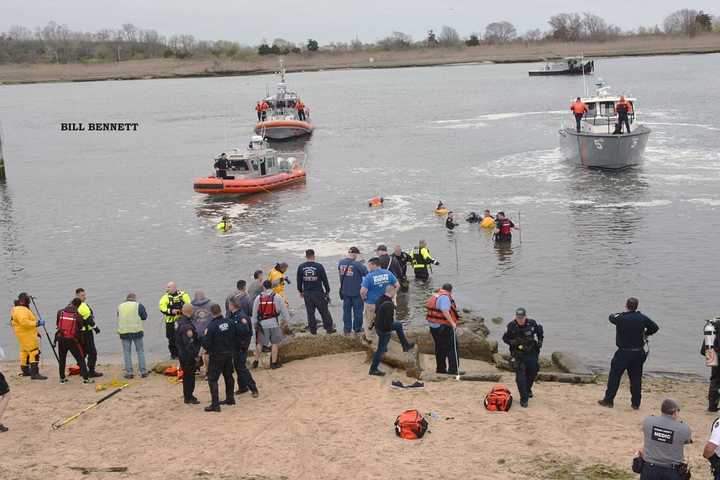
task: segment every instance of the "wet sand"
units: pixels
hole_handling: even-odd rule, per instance
[[[604,384],[578,386],[555,383],[538,383],[528,410],[515,405],[508,414],[486,413],[481,401],[492,384],[449,381],[428,384],[420,391],[390,389],[392,379],[409,380],[397,371],[381,379],[368,376],[364,352],[315,358],[286,364],[280,369],[254,371],[262,397],[238,396],[238,404],[213,415],[202,410],[209,400],[208,384],[199,381],[196,393],[203,405],[187,406],[182,403],[181,386],[160,375],[133,381],[130,387],[59,431],[52,431],[50,425],[57,419],[74,414],[103,395],[74,376],[69,384],[59,385],[56,371],[47,366],[43,372],[51,378],[44,382],[15,377],[17,363],[2,364],[13,394],[4,422],[12,430],[0,435],[3,460],[0,466],[0,478],[45,479],[109,478],[176,479],[374,479],[378,478],[591,479],[632,479],[629,464],[642,439],[640,424],[645,415],[658,412],[660,401],[668,395],[681,401],[681,415],[694,431],[695,443],[685,449],[696,479],[711,478],[701,454],[709,428],[716,415],[705,412],[707,385],[699,382],[646,378],[644,402],[639,413],[630,409],[627,382],[623,383],[613,411],[595,405],[604,392]],[[404,441],[394,435],[393,424],[396,415],[409,408],[438,413],[443,419],[430,421],[430,432],[420,441]],[[494,370],[492,365],[463,360],[463,370]],[[104,383],[121,374],[119,366],[104,366]],[[506,372],[502,380],[517,396],[512,375]],[[101,470],[116,467],[128,468],[126,472],[110,473]]]
[[[587,57],[603,57],[715,53],[720,51],[720,34],[708,34],[694,37],[660,37],[628,38],[607,42],[595,42],[520,44],[493,46],[422,49],[403,51],[369,51],[338,53],[323,52],[284,56],[288,71],[313,71],[333,69],[370,68],[392,68],[480,62],[504,63],[539,62],[545,58],[578,55],[582,52]],[[247,75],[274,73],[278,67],[278,56],[259,57],[254,55],[242,60],[233,60],[206,58],[202,59],[157,59],[125,61],[118,63],[86,64],[16,64],[0,65],[0,84],[128,79],[171,78]]]

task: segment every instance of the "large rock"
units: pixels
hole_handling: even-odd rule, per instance
[[[514,367],[512,363],[512,359],[510,355],[505,353],[497,353],[493,355],[492,360],[495,363],[496,367],[502,370],[514,371]],[[554,366],[552,360],[546,357],[541,356],[539,359],[540,370],[551,370]]]
[[[566,352],[554,352],[552,355],[552,361],[562,372],[583,375],[594,375],[594,373],[584,362],[580,357],[574,354]]]
[[[423,371],[422,358],[417,347],[408,352],[403,352],[401,344],[393,339],[389,342],[387,352],[385,353],[381,362],[393,368],[405,370],[407,376],[414,378],[420,379]],[[369,363],[377,347],[377,336],[373,335],[373,340],[372,344],[364,344],[367,354],[366,359]]]
[[[476,334],[465,328],[461,327],[457,329],[459,357],[464,358],[482,360],[490,362],[493,356],[498,350],[498,345],[496,341],[490,340],[481,335]],[[409,330],[407,333],[408,338],[416,343],[420,353],[434,355],[434,341],[427,328],[422,330]]]
[[[286,337],[280,345],[279,350],[279,357],[282,362],[286,362],[314,357],[351,352],[358,352],[365,351],[367,347],[363,343],[358,336],[347,336],[336,334],[331,335],[323,334],[314,335],[302,333],[299,333],[290,337]]]
[[[458,323],[461,327],[466,328],[472,332],[487,338],[490,332],[488,328],[485,324],[484,318],[480,315],[473,313],[471,309],[464,308]]]

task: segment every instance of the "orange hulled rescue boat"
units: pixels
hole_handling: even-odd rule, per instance
[[[282,140],[311,135],[314,129],[310,121],[310,113],[308,108],[302,101],[297,93],[289,91],[285,79],[285,68],[281,62],[281,80],[277,87],[277,92],[260,101],[256,107],[258,114],[258,121],[254,132],[271,140]]]
[[[254,136],[246,150],[236,149],[223,153],[214,160],[215,175],[194,180],[193,187],[196,192],[211,195],[248,195],[258,193],[268,192],[295,184],[305,182],[306,177],[304,152],[284,152],[280,153],[267,147],[267,143],[259,136]]]

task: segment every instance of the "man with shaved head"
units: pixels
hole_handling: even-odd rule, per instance
[[[166,287],[166,292],[161,298],[159,302],[159,309],[163,315],[166,329],[166,337],[168,340],[168,348],[172,359],[178,358],[178,353],[175,341],[175,337],[176,321],[182,313],[182,307],[186,304],[190,304],[191,300],[188,294],[177,289],[175,282],[170,281]]]
[[[173,341],[175,342],[180,362],[180,366],[183,371],[183,395],[185,404],[196,405],[200,403],[198,399],[194,396],[195,382],[195,374],[200,356],[201,341],[192,320],[193,310],[193,306],[189,303],[185,303],[181,309],[181,315],[177,321],[177,329]]]

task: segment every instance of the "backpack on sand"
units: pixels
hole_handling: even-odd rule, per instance
[[[422,438],[428,429],[428,423],[417,410],[407,410],[398,416],[395,422],[395,430],[397,435],[402,438],[410,440],[413,440]]]
[[[489,411],[495,411],[506,412],[510,410],[512,403],[512,396],[508,388],[503,385],[495,385],[487,395],[484,400],[484,406]]]

